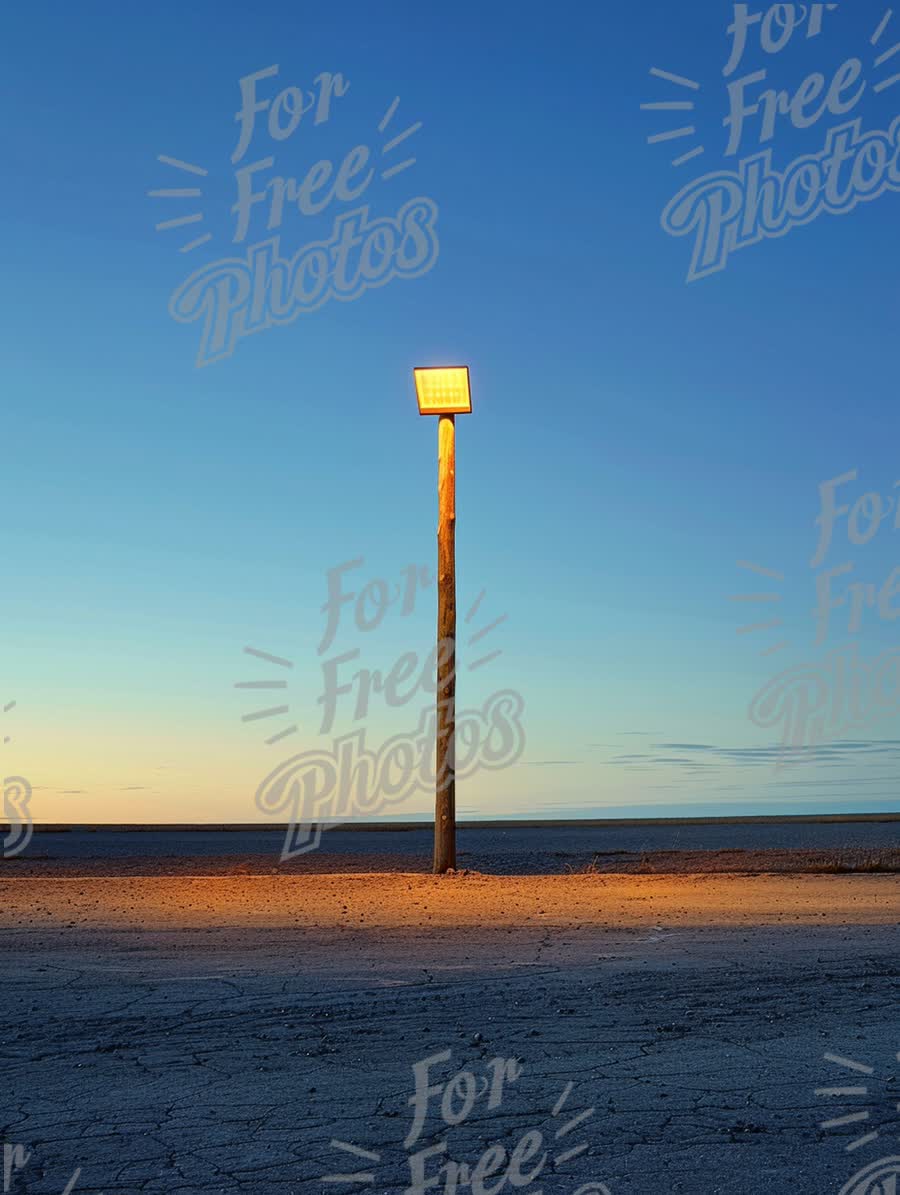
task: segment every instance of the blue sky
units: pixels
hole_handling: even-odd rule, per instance
[[[893,192],[733,253],[723,271],[687,284],[691,238],[666,235],[659,216],[681,186],[769,146],[776,169],[823,148],[827,131],[859,115],[864,130],[887,130],[900,111],[900,85],[875,91],[897,68],[874,60],[900,40],[900,16],[871,44],[886,7],[866,0],[825,16],[818,36],[799,29],[779,54],[765,54],[755,25],[738,76],[766,68],[768,86],[795,90],[812,71],[830,78],[857,53],[868,88],[856,109],[797,130],[783,115],[765,147],[752,116],[738,155],[724,156],[729,5],[456,4],[452,6],[271,3],[258,13],[232,3],[58,6],[39,2],[3,10],[4,165],[4,573],[0,659],[8,726],[4,767],[31,779],[37,820],[255,820],[255,786],[289,754],[328,747],[317,720],[326,571],[361,556],[360,583],[433,562],[437,426],[415,414],[413,365],[468,362],[473,375],[474,415],[458,418],[458,559],[461,614],[485,591],[479,612],[502,656],[470,674],[461,630],[459,705],[477,707],[496,689],[517,689],[525,701],[526,750],[514,767],[475,774],[457,796],[470,815],[878,810],[895,804],[897,712],[889,705],[786,772],[771,765],[778,734],[750,722],[747,706],[770,678],[853,642],[864,660],[894,646],[894,620],[869,607],[857,632],[836,609],[826,644],[813,644],[819,483],[857,469],[838,497],[896,493],[897,194]],[[239,340],[232,355],[197,369],[200,325],[172,319],[168,300],[189,274],[278,234],[284,258],[330,236],[336,217],[364,204],[370,219],[392,217],[415,197],[438,207],[434,267]],[[338,71],[350,85],[318,126],[308,113],[285,140],[272,140],[263,111],[242,165],[274,156],[273,173],[301,180],[318,160],[338,164],[356,144],[372,148],[421,121],[389,160],[416,164],[313,216],[289,210],[274,231],[256,204],[244,243],[233,244],[239,80],[277,64],[278,75],[258,83],[263,99]],[[366,636],[345,623],[334,650],[360,648],[363,665],[387,670],[403,651],[429,652],[434,622],[433,587],[405,618],[395,608]],[[241,650],[248,645],[294,661],[287,697],[298,734],[267,747],[278,720],[241,722],[255,698],[234,683],[275,675]],[[900,559],[892,512],[867,544],[850,544],[843,518],[823,567],[852,562],[854,580],[882,586]],[[364,725],[373,746],[415,725],[425,694],[398,709],[374,704]],[[778,636],[736,630],[778,614],[787,647],[763,657]],[[692,121],[696,135],[648,145],[648,137]],[[730,594],[779,592],[778,604],[730,602]],[[201,222],[158,231],[154,225],[199,210]],[[148,191],[200,187],[200,198],[151,197]],[[640,110],[643,102],[695,102],[693,110]],[[706,153],[677,168],[671,159],[702,142]],[[425,813],[431,802],[423,792],[396,812]],[[740,560],[783,574],[783,581],[737,567]],[[648,72],[654,67],[700,85],[692,89]],[[185,254],[178,247],[209,230],[211,241]],[[203,176],[160,162],[159,155],[207,170]],[[340,731],[359,728],[344,705]],[[385,135],[377,125],[400,96]]]

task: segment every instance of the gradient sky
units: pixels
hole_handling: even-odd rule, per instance
[[[458,806],[465,815],[658,814],[877,810],[895,807],[900,763],[897,711],[885,710],[786,771],[773,768],[779,734],[750,722],[750,699],[772,677],[853,641],[866,659],[894,645],[895,622],[869,607],[857,632],[836,609],[826,643],[813,644],[819,483],[858,469],[837,496],[852,503],[868,490],[892,499],[897,478],[898,204],[895,192],[735,252],[724,271],[686,285],[692,243],[660,229],[665,203],[695,176],[736,165],[724,156],[729,5],[625,5],[274,3],[47,4],[3,7],[3,355],[4,395],[2,683],[5,770],[31,780],[37,821],[253,821],[256,784],[291,753],[327,748],[316,707],[325,656],[359,647],[362,666],[386,669],[406,650],[426,656],[434,632],[434,587],[363,636],[346,617],[331,652],[318,656],[328,569],[360,556],[359,583],[434,562],[436,424],[415,413],[413,365],[468,362],[475,413],[458,419],[458,560],[461,615],[484,589],[478,613],[460,632],[459,705],[476,707],[495,689],[516,688],[525,699],[526,750],[517,765],[460,784]],[[274,155],[278,172],[300,178],[321,158],[339,162],[355,144],[383,145],[377,125],[399,95],[389,133],[423,122],[391,160],[415,155],[415,166],[372,184],[356,205],[335,197],[319,216],[288,212],[279,233],[286,257],[329,234],[336,216],[363,202],[379,217],[420,196],[437,204],[439,254],[434,268],[242,339],[231,356],[197,369],[199,325],[174,322],[168,299],[189,273],[271,236],[257,206],[245,244],[232,245],[239,79],[278,63],[261,95],[338,71],[351,85],[319,126],[305,116],[288,140],[272,142],[262,116],[244,162]],[[738,75],[766,67],[771,86],[788,88],[859,53],[869,88],[856,110],[798,132],[782,117],[770,143],[776,168],[823,147],[827,130],[859,114],[865,129],[887,129],[900,110],[900,86],[873,89],[900,68],[873,60],[900,40],[900,13],[871,46],[886,5],[862,0],[824,18],[822,33],[766,56],[754,31]],[[882,586],[900,559],[893,512],[867,544],[851,544],[842,518],[822,568],[852,562],[851,579]],[[243,650],[246,645],[289,659],[288,718],[241,720],[272,701],[234,683],[279,675]],[[398,709],[376,704],[363,724],[372,745],[415,726],[426,695]],[[696,137],[647,144],[649,136],[694,122]],[[150,190],[198,186],[201,199],[151,198]],[[641,111],[642,102],[696,101],[695,111]],[[196,210],[202,223],[156,232],[155,224]],[[464,636],[504,614],[508,618],[471,648]],[[731,594],[780,593],[781,603],[737,603]],[[779,631],[739,634],[737,628],[779,616]],[[159,154],[206,168],[202,179],[159,161]],[[648,74],[652,66],[700,83],[694,90]],[[345,700],[334,732],[360,728]],[[757,116],[738,157],[759,152]],[[503,654],[470,674],[465,663],[499,647]],[[296,721],[300,732],[268,747],[263,740]],[[671,160],[702,142],[706,153],[677,168]],[[214,239],[186,254],[178,247],[207,230]],[[424,792],[393,813],[427,812]],[[783,580],[750,573],[739,560],[781,573]]]

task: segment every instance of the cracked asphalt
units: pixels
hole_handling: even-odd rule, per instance
[[[506,1192],[546,1160],[525,1191],[567,1194],[601,1182],[615,1195],[667,1192],[840,1192],[852,1174],[899,1148],[897,882],[894,876],[459,876],[333,875],[1,878],[4,1141],[30,1151],[26,1165],[10,1167],[9,1191],[40,1195],[71,1190],[97,1192],[401,1192],[410,1187],[417,1153],[431,1191],[453,1190],[448,1158],[469,1169],[456,1173],[458,1191]],[[418,1062],[430,1058],[427,1118],[408,1149]],[[499,1101],[490,1107],[489,1077],[511,1064]],[[816,1095],[837,1088],[858,1094]]]

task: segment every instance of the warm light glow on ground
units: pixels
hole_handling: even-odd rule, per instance
[[[181,926],[290,927],[328,931],[479,927],[485,931],[543,927],[582,929],[734,927],[847,924],[892,925],[900,921],[900,890],[893,876],[599,876],[456,876],[441,878],[421,874],[282,875],[194,877],[0,878],[0,924],[2,928],[126,925],[144,928],[167,928]]]

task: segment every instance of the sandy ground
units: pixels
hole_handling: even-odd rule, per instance
[[[838,850],[764,849],[694,850],[591,853],[556,851],[539,858],[487,855],[488,873],[510,875],[647,874],[685,875],[734,873],[831,874],[900,874],[900,848],[845,848]],[[431,874],[431,860],[426,850],[419,855],[397,854],[373,856],[365,853],[340,854],[315,852],[282,861],[277,853],[218,855],[171,855],[148,858],[137,855],[114,857],[100,855],[88,858],[42,857],[31,853],[3,861],[0,877],[112,877],[270,875],[291,876],[369,874],[377,866],[378,874],[395,873]]]
[[[208,877],[89,877],[0,879],[0,928],[23,928],[65,924],[75,927],[137,925],[147,928],[280,925],[340,930],[365,924],[371,928],[418,929],[440,926],[498,931],[534,924],[571,928],[647,927],[661,921],[672,928],[693,928],[827,924],[893,926],[900,920],[900,881],[889,875],[854,876],[850,884],[835,876],[593,875],[499,877],[466,872],[451,876],[362,874],[299,876],[248,875]]]
[[[11,1174],[11,1191],[59,1194],[79,1166],[76,1190],[99,1192],[277,1192],[453,1190],[441,1163],[466,1164],[457,1192],[508,1191],[544,1158],[543,1169],[521,1191],[573,1194],[592,1182],[617,1195],[651,1192],[839,1192],[855,1172],[898,1149],[897,929],[900,885],[894,876],[536,876],[292,875],[0,878],[0,1010],[4,1019],[4,1139],[32,1151],[27,1165]],[[416,1065],[429,1057],[427,1118],[407,1147],[415,1110]],[[436,1183],[411,1187],[416,1153],[420,1163]],[[821,1129],[819,1124],[864,1112],[869,1117]],[[324,1179],[354,1173],[372,1176],[339,1182]],[[498,1071],[507,1075],[490,1107]],[[469,1081],[478,1097],[465,1107]]]

